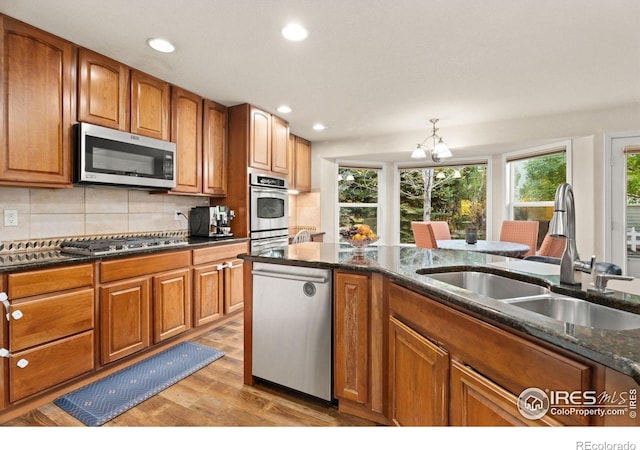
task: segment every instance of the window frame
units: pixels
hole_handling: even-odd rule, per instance
[[[372,162],[352,160],[336,160],[336,169],[334,178],[335,184],[335,193],[334,204],[336,205],[334,213],[335,213],[334,227],[335,235],[339,242],[340,236],[340,209],[343,207],[376,207],[376,234],[381,238],[377,243],[382,243],[384,236],[384,221],[381,216],[381,211],[385,209],[386,201],[386,176],[385,165],[379,162]],[[377,188],[378,194],[376,203],[345,203],[339,202],[339,183],[338,176],[341,168],[367,169],[378,170],[378,184]]]
[[[503,154],[503,165],[505,176],[505,220],[514,220],[514,208],[518,206],[553,206],[554,201],[520,202],[515,202],[514,179],[514,172],[511,167],[510,163],[512,162],[561,153],[565,152],[565,164],[566,182],[572,184],[572,179],[571,175],[572,160],[571,141],[567,140],[537,147],[529,148]]]
[[[415,246],[415,244],[409,243],[401,243],[400,215],[401,195],[400,182],[401,180],[400,171],[408,169],[420,169],[429,168],[433,169],[452,168],[458,168],[466,166],[483,165],[486,171],[486,189],[485,196],[486,200],[485,221],[485,229],[488,237],[489,236],[492,224],[492,217],[491,210],[493,188],[489,181],[492,179],[493,164],[491,158],[487,157],[470,159],[448,159],[439,164],[428,162],[429,161],[396,163],[393,165],[394,177],[394,186],[395,194],[393,200],[394,213],[393,228],[395,245],[404,246]]]

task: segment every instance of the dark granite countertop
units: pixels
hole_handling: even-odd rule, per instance
[[[15,272],[25,270],[31,270],[69,264],[73,264],[118,258],[128,257],[167,251],[173,251],[229,244],[241,242],[247,242],[249,238],[233,238],[221,240],[209,239],[205,237],[190,237],[185,245],[160,248],[144,248],[106,255],[96,256],[87,256],[64,253],[57,249],[51,249],[15,252],[9,252],[5,254],[0,254],[0,273]]]
[[[584,273],[582,286],[572,287],[559,284],[559,275],[552,274],[555,266],[476,252],[395,246],[380,246],[367,248],[365,260],[353,258],[352,249],[344,244],[309,242],[240,256],[245,260],[270,263],[381,273],[399,284],[480,318],[514,329],[585,357],[633,377],[640,384],[640,329],[624,330],[599,329],[569,324],[493,299],[481,296],[464,289],[445,284],[428,277],[429,273],[469,269],[497,274],[545,286],[557,293],[576,297],[640,314],[640,296],[618,292],[607,296],[586,291],[591,277]]]

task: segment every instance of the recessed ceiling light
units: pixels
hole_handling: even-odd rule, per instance
[[[296,23],[291,23],[282,28],[281,32],[283,37],[288,40],[293,41],[301,41],[307,38],[308,34],[308,30],[301,25]]]
[[[170,53],[174,52],[175,48],[173,44],[166,39],[158,38],[151,38],[147,40],[148,45],[155,50],[165,53]]]
[[[287,114],[293,111],[292,110],[288,105],[282,105],[277,108],[277,110],[278,112],[286,114]]]
[[[313,125],[313,129],[317,131],[321,131],[327,129],[325,128],[327,127],[320,123],[317,123]]]

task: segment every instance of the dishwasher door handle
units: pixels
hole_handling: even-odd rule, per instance
[[[267,277],[284,279],[305,282],[324,283],[328,283],[328,278],[324,277],[319,277],[307,276],[277,272],[263,271],[257,270],[253,270],[252,273],[253,275]]]

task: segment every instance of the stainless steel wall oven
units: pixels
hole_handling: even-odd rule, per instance
[[[252,173],[250,177],[250,226],[251,252],[288,244],[288,227],[289,223],[288,198],[288,183],[286,179],[272,176]]]

